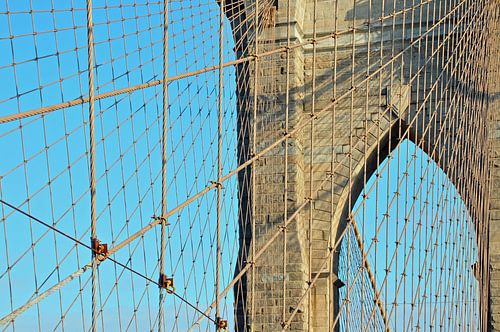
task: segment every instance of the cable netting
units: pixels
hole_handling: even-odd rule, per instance
[[[498,21],[498,2],[490,0],[123,0],[7,1],[0,3],[0,171],[0,327],[1,331],[92,330],[178,331],[203,330],[267,331],[398,330],[487,330],[489,273],[488,234],[492,164],[488,128],[492,85],[498,81],[493,67],[495,27]]]

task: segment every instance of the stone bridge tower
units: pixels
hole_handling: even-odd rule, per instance
[[[254,29],[256,0],[226,0],[225,11],[232,24],[238,57],[252,59],[238,64],[237,71],[239,102],[239,164],[258,157],[257,161],[239,173],[240,207],[240,266],[237,273],[258,254],[259,258],[243,279],[243,284],[235,287],[237,330],[279,331],[291,313],[297,312],[287,327],[293,331],[327,331],[335,328],[334,318],[338,309],[338,287],[343,284],[337,280],[338,249],[335,245],[349,221],[350,212],[366,181],[398,142],[403,131],[408,130],[410,138],[420,145],[442,168],[461,193],[466,193],[472,184],[462,183],[454,169],[460,168],[469,171],[463,155],[474,151],[459,151],[451,146],[470,140],[475,144],[484,144],[485,131],[479,131],[474,137],[467,137],[459,130],[460,117],[448,118],[445,113],[451,94],[458,93],[465,108],[479,101],[467,94],[464,75],[480,76],[471,64],[483,59],[478,49],[471,48],[466,52],[456,52],[455,48],[464,47],[459,18],[466,14],[468,2],[437,0],[403,8],[404,2],[393,0],[289,0],[258,1],[258,29]],[[467,37],[485,43],[479,29],[472,29]],[[477,129],[484,124],[485,115],[479,111],[476,115]],[[254,55],[282,47],[282,51],[262,56]],[[465,200],[473,215],[477,202]],[[284,232],[277,241],[268,242],[278,231]],[[437,83],[448,88],[430,93]],[[307,291],[313,276],[319,276],[311,290]],[[280,143],[268,148],[273,142],[281,139]],[[486,187],[474,188],[485,193]],[[403,10],[405,15],[392,15]],[[448,11],[453,14],[443,18]]]

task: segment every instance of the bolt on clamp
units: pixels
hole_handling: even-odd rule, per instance
[[[221,317],[216,317],[215,324],[218,328],[223,330],[227,330],[228,326],[228,324],[227,320],[223,320]]]
[[[158,216],[154,215],[150,218],[156,221],[160,221],[160,224],[164,222],[165,222],[165,225],[170,225],[167,220],[164,216]]]
[[[100,261],[101,261],[105,260],[108,256],[108,245],[105,243],[100,243],[100,241],[96,238],[91,238],[91,249],[94,257],[95,257]]]
[[[171,294],[175,292],[174,281],[174,280],[171,276],[170,278],[165,275],[166,274],[160,273],[158,284],[160,288],[164,288],[165,289],[167,293]]]
[[[214,187],[222,189],[225,189],[222,183],[217,181],[209,181],[209,183],[211,183]]]

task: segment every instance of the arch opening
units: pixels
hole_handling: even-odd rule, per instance
[[[345,285],[339,289],[338,329],[343,330],[356,330],[368,327],[372,330],[390,329],[399,330],[426,329],[438,327],[448,330],[480,330],[479,293],[479,284],[476,278],[478,253],[475,222],[460,194],[460,190],[432,158],[410,140],[403,140],[380,164],[377,169],[361,178],[362,188],[350,212],[350,221],[346,223],[338,257],[338,277]]]

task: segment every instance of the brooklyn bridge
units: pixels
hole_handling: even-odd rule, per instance
[[[0,6],[0,331],[445,331],[500,331],[500,0],[156,0],[4,0]]]

